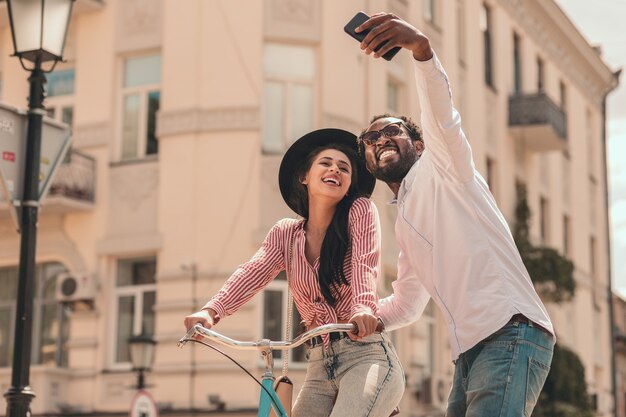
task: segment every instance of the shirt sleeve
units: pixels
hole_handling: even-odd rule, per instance
[[[288,224],[284,221],[279,221],[269,232],[262,245],[253,257],[247,262],[238,267],[215,296],[205,305],[202,309],[213,308],[220,319],[232,314],[236,311],[275,278],[281,270],[285,270],[284,253],[284,245],[290,229],[293,225]]]
[[[393,290],[393,294],[379,301],[379,314],[385,325],[385,330],[392,330],[400,328],[410,324],[417,320],[422,314],[430,298],[429,294],[413,272],[405,255],[401,251],[398,258],[398,277],[392,284]]]
[[[472,179],[474,174],[474,167],[471,148],[461,128],[461,119],[460,115],[453,105],[451,90],[448,77],[435,53],[429,61],[415,61],[415,74],[417,90],[421,111],[421,122],[425,146],[424,156],[431,158],[434,164],[442,169],[442,174],[451,176],[456,180],[464,182]]]
[[[379,219],[377,209],[371,200],[364,198],[360,198],[354,201],[349,214],[349,222],[351,242],[352,292],[353,296],[352,315],[362,313],[377,314],[377,282],[380,271],[380,253],[381,243]]]

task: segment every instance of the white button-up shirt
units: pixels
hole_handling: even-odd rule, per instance
[[[404,326],[416,320],[422,313],[431,296],[444,314],[450,336],[453,360],[505,325],[514,314],[520,313],[555,334],[547,312],[536,292],[518,251],[507,223],[482,177],[474,166],[471,148],[461,128],[461,119],[452,102],[448,78],[436,55],[431,60],[423,62],[416,61],[417,90],[422,110],[421,118],[425,147],[423,154],[403,179],[396,199],[398,212],[395,227],[396,238],[400,249],[397,280],[392,284],[395,293],[381,301],[380,314],[388,330]]]

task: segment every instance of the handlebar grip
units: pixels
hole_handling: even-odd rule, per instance
[[[375,333],[381,333],[385,330],[385,326],[383,321],[379,318],[378,317],[377,323],[376,330],[375,328]],[[358,326],[356,322],[351,322],[349,323],[353,325],[353,328],[352,333],[354,334],[358,334],[359,330]]]

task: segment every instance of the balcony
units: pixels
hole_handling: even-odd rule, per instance
[[[544,152],[567,149],[567,119],[565,113],[544,93],[516,95],[509,97],[509,118],[508,122],[511,133],[519,140],[523,141],[524,145],[528,150],[536,152]]]
[[[92,209],[95,201],[95,159],[76,150],[70,150],[67,155],[65,160],[58,168],[55,174],[48,193],[42,204],[44,213],[49,212],[62,212],[87,211]]]
[[[67,155],[65,161],[60,165],[55,173],[47,195],[42,202],[42,213],[65,213],[85,211],[89,211],[93,208],[95,199],[95,159],[89,156],[75,150],[70,150]],[[9,204],[4,195],[0,192],[0,220],[8,212]]]

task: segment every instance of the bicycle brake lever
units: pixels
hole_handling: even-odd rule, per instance
[[[177,347],[182,348],[183,348],[186,343],[191,340],[192,340],[196,330],[195,326],[188,330],[188,332],[177,342]]]

